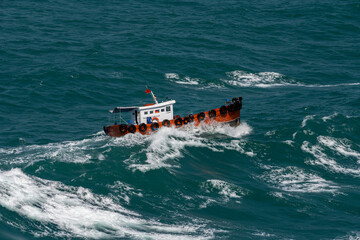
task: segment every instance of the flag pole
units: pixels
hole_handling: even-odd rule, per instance
[[[158,102],[155,95],[154,94],[148,87],[148,86],[145,87],[147,88],[145,92],[146,93],[148,93],[146,94],[151,93],[153,99],[156,105],[157,103],[158,105]]]

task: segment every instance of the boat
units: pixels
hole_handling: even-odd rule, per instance
[[[173,107],[176,102],[175,100],[167,100],[159,103],[153,92],[147,88],[145,93],[151,93],[154,103],[146,104],[142,106],[122,107],[115,107],[114,109],[109,111],[109,125],[103,127],[105,134],[111,137],[120,137],[130,133],[150,134],[157,131],[162,127],[173,127],[178,128],[190,124],[197,126],[201,124],[210,124],[214,122],[226,123],[235,126],[240,124],[240,111],[242,107],[242,97],[232,98],[232,100],[227,99],[224,105],[217,108],[195,114],[191,114],[181,117],[173,114]],[[125,121],[123,117],[126,114],[130,115],[130,121]],[[110,126],[110,119],[113,119],[113,124]],[[118,120],[121,122],[117,123],[117,115],[119,115]]]

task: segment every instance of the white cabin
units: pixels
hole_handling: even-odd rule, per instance
[[[155,122],[153,121],[158,121],[159,123],[166,119],[168,120],[172,120],[173,118],[173,106],[176,102],[175,100],[171,100],[169,101],[168,101],[156,104],[149,105],[145,105],[141,107],[140,107],[132,113],[132,120],[135,121],[140,122],[137,124],[146,123],[144,124]]]
[[[121,113],[126,112],[130,112],[131,116],[131,124],[138,125],[142,124],[142,123],[146,124],[154,122],[159,122],[159,123],[166,119],[168,120],[172,120],[174,115],[173,114],[173,105],[177,102],[174,100],[169,100],[169,101],[158,103],[157,100],[155,104],[147,104],[143,106],[139,107],[116,107],[114,110],[110,110],[110,113],[119,113],[120,115],[120,120],[121,118]]]

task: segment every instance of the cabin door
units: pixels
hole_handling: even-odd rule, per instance
[[[136,125],[138,125],[138,113],[135,109],[135,117]]]

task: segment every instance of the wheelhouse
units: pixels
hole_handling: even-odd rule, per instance
[[[113,116],[114,124],[116,124],[116,119],[118,118],[120,123],[139,125],[143,123],[148,124],[154,122],[161,122],[166,119],[171,121],[173,118],[173,106],[176,102],[175,100],[172,100],[159,103],[158,102],[144,105],[140,107],[117,107],[109,111]],[[130,120],[126,121],[124,117],[130,117]],[[109,116],[109,123],[110,121],[110,114]],[[130,113],[130,116],[127,114]],[[117,117],[118,113],[119,117]]]

